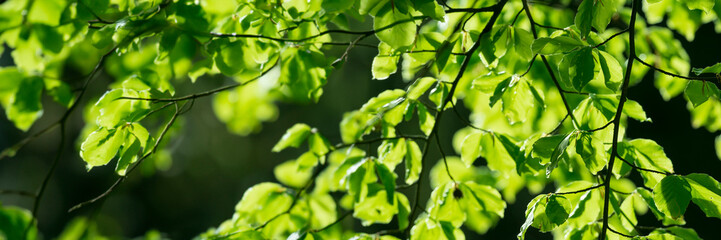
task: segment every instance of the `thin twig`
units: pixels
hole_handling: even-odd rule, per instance
[[[157,149],[164,137],[170,128],[174,123],[180,114],[182,107],[178,108],[177,103],[176,104],[176,111],[162,130],[150,152],[149,152],[144,155],[127,171],[125,175],[121,176],[104,192],[98,196],[92,199],[78,204],[69,209],[68,212],[72,212],[87,205],[91,204],[99,200],[103,199],[113,192],[116,187],[120,185],[142,162],[157,151]]]
[[[451,179],[451,181],[455,183],[456,181],[454,177],[452,176],[446,157],[446,155],[442,148],[440,139],[439,135],[441,134],[435,134],[436,141],[437,146],[442,157],[446,172],[447,176]]]
[[[617,159],[618,158],[628,165],[637,170],[650,172],[665,175],[672,175],[672,173],[666,172],[664,172],[656,170],[640,167],[628,161],[619,155],[616,155]]]
[[[348,216],[350,216],[353,212],[353,210],[349,210],[351,211],[348,211],[339,217],[333,222],[319,229],[315,229],[309,231],[311,232],[316,233],[318,232],[321,232],[339,223]]]
[[[637,61],[650,68],[654,70],[662,73],[669,76],[688,80],[696,80],[705,81],[716,80],[717,78],[712,76],[708,77],[698,77],[700,76],[694,77],[689,77],[676,74],[670,72],[656,67],[649,64],[642,60],[637,56],[633,56],[633,58]]]
[[[383,27],[372,30],[364,31],[352,31],[337,29],[330,30],[326,30],[317,34],[310,36],[302,38],[296,39],[291,39],[272,37],[263,35],[255,34],[220,33],[212,32],[206,34],[211,37],[228,38],[252,38],[265,39],[280,42],[296,42],[294,43],[303,42],[320,37],[324,35],[331,34],[365,35],[369,35],[389,29],[397,25],[414,21],[419,20],[426,18],[422,16],[415,16],[410,18],[397,21]]]
[[[608,231],[609,230],[614,233],[624,237],[630,238],[634,238],[636,236],[633,236],[621,233],[622,232],[617,231],[610,227],[608,227]]]
[[[20,190],[0,190],[0,195],[16,195],[33,198],[36,198],[36,196],[34,193],[26,191]]]
[[[592,48],[597,48],[605,44],[609,41],[617,36],[618,36],[628,31],[630,29],[628,28],[627,28],[623,30],[614,34],[602,42],[598,44],[593,46]]]
[[[564,192],[551,193],[554,194],[561,195],[574,194],[586,192],[593,189],[599,188],[605,186],[602,184],[598,184],[593,186],[578,190],[574,191]]]

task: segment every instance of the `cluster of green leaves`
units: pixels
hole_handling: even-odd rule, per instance
[[[85,107],[85,127],[80,136],[80,155],[89,170],[117,160],[116,171],[122,178],[148,157],[158,169],[168,168],[170,154],[161,146],[181,128],[174,121],[198,98],[213,95],[213,110],[230,132],[243,135],[259,131],[264,121],[272,121],[279,114],[275,102],[317,103],[332,70],[339,67],[353,47],[368,37],[376,36],[378,53],[370,66],[373,79],[389,79],[397,72],[409,87],[383,91],[356,110],[345,113],[339,124],[342,142],[334,145],[312,127],[300,123],[290,128],[271,151],[278,152],[290,147],[308,149],[297,158],[278,165],[273,171],[279,183],[263,182],[245,191],[231,219],[199,235],[198,239],[395,239],[399,236],[414,239],[465,239],[466,229],[483,235],[503,217],[507,206],[523,188],[537,195],[548,185],[557,186],[557,191],[538,195],[528,205],[518,238],[522,240],[530,227],[564,238],[581,239],[606,238],[608,227],[619,235],[607,234],[614,239],[624,235],[653,239],[698,239],[694,230],[671,225],[684,225],[683,214],[691,200],[710,217],[721,218],[721,187],[715,178],[701,174],[675,175],[672,162],[656,142],[646,139],[626,139],[624,134],[627,121],[651,122],[640,104],[625,97],[629,86],[640,82],[651,66],[659,92],[667,101],[683,92],[693,116],[693,125],[714,132],[721,128],[721,93],[714,82],[691,76],[690,60],[673,31],[692,41],[699,25],[713,21],[721,32],[721,2],[709,0],[690,1],[584,0],[574,9],[535,5],[530,9],[526,1],[340,0],[237,1],[83,0],[11,0],[0,5],[0,43],[7,45],[15,66],[0,68],[0,103],[17,128],[27,132],[42,114],[42,92],[67,109],[61,127],[101,67],[114,80],[106,93]],[[440,133],[439,119],[453,111],[469,125],[455,132],[452,145],[458,157],[443,154],[441,159],[430,159],[428,153]],[[32,221],[32,213],[4,207],[0,216],[13,224],[0,224],[0,233],[33,239],[36,230],[24,231]],[[228,78],[233,82],[223,88],[177,97],[174,86],[183,82],[209,81]],[[641,232],[637,216],[650,210],[665,227]],[[381,224],[385,230],[369,234],[340,224],[349,215],[359,220],[362,226]],[[692,69],[696,75],[721,74],[721,65]],[[350,29],[352,21],[372,20],[372,31]],[[329,48],[347,45],[346,52],[333,62]],[[454,108],[464,106],[471,111],[469,121]],[[431,196],[422,196],[426,176],[430,181]],[[400,134],[399,127],[414,129],[417,135]],[[637,172],[644,181],[636,184],[628,176]],[[93,224],[84,222],[69,225],[69,236],[77,226]],[[78,75],[87,76],[81,81],[70,81]],[[632,62],[632,71],[620,63]]]

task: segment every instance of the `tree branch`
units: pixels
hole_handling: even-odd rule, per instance
[[[636,57],[635,46],[635,24],[639,6],[639,0],[633,0],[632,5],[631,19],[628,26],[629,32],[629,53],[626,70],[621,90],[621,94],[616,112],[613,121],[614,125],[613,130],[613,137],[610,158],[606,167],[606,178],[604,183],[605,193],[604,191],[603,222],[602,229],[600,233],[599,240],[606,240],[606,230],[610,228],[608,224],[609,216],[608,216],[611,191],[610,183],[613,173],[612,169],[617,155],[618,142],[621,117],[624,105],[627,99],[628,89],[632,71],[633,61]]]

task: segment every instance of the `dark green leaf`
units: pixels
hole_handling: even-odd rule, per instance
[[[679,218],[684,214],[689,203],[692,198],[691,189],[689,183],[684,178],[673,175],[664,177],[654,188],[653,193],[654,194],[653,198],[660,211],[674,218]]]
[[[381,181],[384,186],[385,187],[388,204],[394,204],[394,200],[395,186],[396,186],[394,173],[391,172],[385,165],[386,164],[376,164],[376,167],[377,173]]]
[[[684,91],[685,95],[695,108],[696,107],[707,101],[710,97],[714,97],[718,99],[720,95],[719,89],[717,88],[715,84],[704,81],[689,81]]]
[[[550,177],[551,174],[553,170],[557,167],[558,163],[560,160],[561,156],[565,153],[566,149],[570,143],[571,139],[575,136],[577,132],[573,131],[573,132],[568,133],[560,143],[556,146],[551,155],[550,162],[547,167],[546,170],[546,177]]]

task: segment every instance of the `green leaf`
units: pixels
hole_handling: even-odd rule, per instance
[[[74,97],[69,86],[65,82],[55,79],[43,78],[44,85],[48,95],[49,95],[57,102],[66,108],[71,106],[74,100]]]
[[[551,155],[550,162],[547,167],[546,170],[546,177],[549,178],[553,170],[557,167],[558,163],[560,160],[561,156],[565,153],[566,149],[570,143],[571,139],[576,136],[574,135],[578,132],[575,131],[568,133],[558,145],[556,146]]]
[[[82,144],[80,150],[80,155],[87,164],[88,169],[92,168],[92,167],[105,165],[111,161],[114,158],[124,141],[127,133],[124,129],[109,129],[101,127],[89,135]]]
[[[309,149],[317,156],[323,156],[326,154],[330,152],[331,145],[330,144],[327,139],[326,140],[323,136],[316,132],[314,132],[309,138],[308,136]]]
[[[582,37],[587,37],[591,29],[592,22],[594,18],[595,0],[583,0],[579,6],[575,17],[574,22],[576,26],[580,32]]]
[[[396,72],[399,59],[400,59],[400,53],[396,53],[389,45],[384,42],[380,42],[378,48],[378,55],[373,59],[372,66],[372,71],[373,79],[383,80],[387,78],[391,75]]]
[[[322,94],[323,90],[322,87],[327,83],[327,74],[326,67],[328,67],[327,59],[322,52],[314,48],[303,49],[299,48],[290,48],[283,51],[281,55],[281,74],[278,80],[282,85],[281,92],[287,97],[294,101],[301,102],[317,102]]]
[[[273,152],[278,152],[288,147],[299,147],[308,137],[311,133],[311,129],[308,125],[301,123],[297,123],[286,131],[285,133],[272,149]]]
[[[516,53],[520,56],[525,59],[529,59],[530,60],[533,56],[533,51],[531,48],[531,44],[533,44],[533,35],[529,32],[522,28],[513,27],[513,46],[515,47]]]
[[[427,136],[430,134],[434,127],[435,123],[435,119],[433,115],[429,112],[428,111],[423,104],[418,104],[417,106],[416,104],[417,109],[417,113],[419,120],[420,127],[423,132]]]
[[[481,185],[471,181],[460,184],[464,189],[464,196],[469,196],[462,199],[470,202],[465,204],[467,208],[472,208],[465,210],[469,213],[477,211],[482,211],[492,213],[503,219],[506,206],[506,202],[502,199],[501,194],[493,187],[485,185]]]
[[[595,61],[590,48],[584,48],[580,50],[564,56],[559,67],[560,80],[565,86],[570,87],[580,92],[590,81],[594,79],[595,71]]]
[[[381,181],[385,188],[387,198],[388,204],[394,204],[394,200],[395,186],[396,186],[394,173],[393,173],[383,164],[376,164],[376,170],[379,177]]]
[[[716,154],[718,159],[721,160],[721,135],[720,135],[715,138],[715,146]]]
[[[685,0],[686,6],[688,6],[688,8],[692,10],[696,9],[704,11],[705,13],[709,13],[712,12],[714,5],[715,5],[714,0]]]
[[[413,82],[413,83],[409,88],[406,97],[407,99],[416,100],[424,94],[432,85],[432,84],[437,82],[437,80],[431,77],[422,77],[424,78],[420,78]]]
[[[409,219],[411,208],[410,204],[406,196],[402,194],[395,194],[397,200],[398,210],[398,214],[397,214],[399,229],[406,229],[407,226],[408,228],[409,223]]]
[[[569,200],[562,196],[558,195],[551,195],[547,200],[546,206],[545,213],[551,223],[555,225],[560,225],[564,223],[568,219],[571,207]]]
[[[595,50],[595,52],[598,59],[601,70],[603,74],[605,86],[611,90],[616,91],[620,86],[623,80],[623,69],[617,59],[608,53],[604,51]]]
[[[416,10],[420,11],[421,13],[434,19],[435,20],[443,22],[444,20],[445,12],[442,6],[441,6],[436,2],[438,1],[430,0],[415,0],[411,2],[414,4]]]
[[[618,0],[593,0],[595,5],[593,16],[592,26],[599,32],[604,32],[606,28],[610,22],[612,18],[617,12]]]
[[[576,141],[576,151],[581,157],[586,165],[586,167],[590,170],[592,174],[596,174],[604,168],[607,163],[608,159],[605,148],[601,140],[595,139],[591,133],[581,133],[579,137]]]
[[[528,207],[526,211],[526,219],[523,224],[522,223],[521,229],[517,237],[520,240],[525,240],[525,234],[527,230],[533,223],[535,216],[534,214],[539,203],[539,201],[534,199],[528,205]]]
[[[528,227],[531,226],[538,228],[542,232],[549,232],[565,222],[572,209],[569,201],[565,197],[553,194],[555,195],[540,195],[533,199],[528,205],[526,212],[526,222],[524,223],[518,236],[519,239],[525,239],[525,233]]]
[[[663,172],[673,173],[673,165],[671,161],[664,152],[662,147],[653,141],[646,139],[634,139],[625,147],[626,149],[623,153],[623,158],[635,164],[636,166]],[[647,187],[652,188],[663,178],[662,174],[645,171],[639,171]]]
[[[42,116],[43,112],[41,97],[43,86],[43,80],[38,77],[27,77],[19,80],[20,82],[14,97],[11,97],[10,106],[6,108],[6,112],[7,118],[13,122],[18,129],[25,131],[29,130],[29,129],[36,120]],[[18,81],[5,79],[2,81]]]
[[[506,25],[501,25],[497,27],[494,27],[492,33],[483,35],[479,41],[481,41],[481,44],[479,52],[481,59],[485,65],[491,68],[495,68],[497,66],[499,59],[507,53],[508,49],[513,47],[514,40],[511,35],[513,30]]]
[[[689,81],[684,91],[685,95],[695,108],[696,107],[707,101],[710,97],[721,98],[720,92],[716,85],[712,83],[708,83],[705,81]]]
[[[570,37],[564,36],[558,36],[553,38],[547,37],[542,37],[537,39],[533,41],[531,47],[533,54],[551,55],[555,55],[573,51],[585,45],[585,44],[580,41]]]
[[[485,134],[481,132],[475,132],[466,136],[463,141],[461,147],[461,160],[465,163],[466,167],[470,167],[473,163],[481,154],[481,137]]]
[[[422,160],[423,156],[421,150],[415,141],[410,140],[406,140],[406,150],[407,148],[405,159],[406,168],[405,173],[406,178],[405,180],[406,184],[412,184],[416,182],[419,178],[420,174],[422,170]]]
[[[404,96],[406,92],[400,89],[395,89],[391,90],[386,90],[382,92],[377,96],[370,99],[362,106],[360,110],[364,112],[375,114],[376,113],[380,113],[394,107],[400,103],[399,100],[402,101]]]
[[[361,0],[359,4],[359,14],[363,15],[368,14],[375,16],[380,9],[382,7],[386,5],[386,3],[390,0]]]
[[[647,117],[645,112],[642,107],[639,103],[633,100],[627,99],[623,109],[623,113],[627,114],[630,117],[639,121],[644,122],[651,122],[651,119]]]
[[[536,101],[533,93],[531,89],[533,88],[527,80],[519,78],[517,75],[514,75],[507,89],[504,93],[502,97],[503,102],[502,106],[502,110],[510,124],[522,123],[526,121],[528,113],[536,106]]]
[[[507,87],[509,82],[512,75],[506,72],[499,73],[491,72],[487,73],[489,74],[482,75],[477,78],[473,80],[473,84],[472,88],[488,94],[493,93],[499,86],[499,85],[503,87]]]
[[[669,215],[675,219],[681,217],[685,212],[688,205],[692,198],[690,183],[680,176],[670,175],[662,179],[653,189],[653,198],[659,210],[665,214]]]
[[[235,207],[235,212],[238,216],[238,221],[245,221],[249,223],[260,225],[275,217],[290,207],[293,198],[288,189],[276,183],[263,182],[255,185],[247,189],[238,203]]]
[[[375,195],[367,197],[354,206],[353,216],[361,220],[361,224],[364,226],[368,226],[374,223],[388,224],[391,221],[398,210],[394,203],[389,203],[386,191],[380,190]],[[393,195],[389,198],[393,200]]]
[[[402,162],[407,153],[406,144],[406,139],[402,138],[398,139],[386,140],[378,147],[377,153],[378,152],[379,161],[385,165],[390,169],[393,170],[398,164]]]
[[[721,185],[716,179],[706,174],[694,173],[686,176],[685,179],[688,182],[691,189],[692,201],[705,213],[707,217],[715,217],[721,219]]]
[[[720,74],[721,72],[721,62],[720,62],[711,66],[703,68],[693,68],[692,70],[696,75],[700,75],[706,73],[711,73]]]
[[[140,120],[144,117],[146,113],[150,111],[150,106],[148,101],[139,100],[119,99],[123,97],[138,98],[149,98],[150,94],[148,90],[139,91],[131,89],[124,88],[122,89],[114,89],[107,92],[102,96],[94,106],[93,111],[97,114],[96,125],[107,128],[114,128],[130,122],[135,122]]]
[[[32,213],[28,210],[12,206],[0,206],[0,235],[5,239],[27,239],[25,240],[37,239],[38,230],[37,229],[37,224],[33,220]]]
[[[550,159],[557,146],[559,146],[560,142],[564,140],[568,135],[551,135],[553,136],[548,136],[540,138],[533,144],[532,153],[534,157],[538,157]]]
[[[380,9],[375,17],[373,26],[376,31],[375,35],[383,42],[389,45],[393,49],[397,49],[409,46],[415,41],[416,27],[410,15],[401,13],[402,12],[393,10],[390,3],[384,5],[384,7]],[[393,26],[388,28],[387,27],[393,25]]]
[[[61,16],[67,4],[66,0],[37,0],[33,2],[28,15],[28,21],[36,23],[41,23],[52,26],[56,26],[60,25]]]
[[[309,180],[312,176],[313,173],[312,168],[300,168],[297,160],[291,160],[280,164],[275,167],[273,172],[276,179],[281,183],[287,186],[298,188],[302,188]]]

